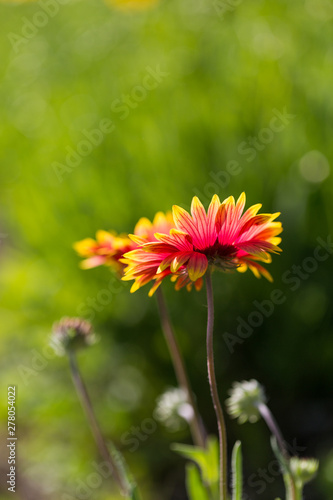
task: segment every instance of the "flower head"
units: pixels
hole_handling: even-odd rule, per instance
[[[58,355],[63,355],[70,350],[75,350],[90,346],[96,342],[96,336],[93,331],[92,325],[87,321],[80,318],[70,318],[66,317],[53,324],[51,340],[50,344]]]
[[[207,212],[198,198],[193,198],[191,208],[191,215],[185,210],[178,206],[173,206],[173,215],[175,226],[169,233],[155,233],[155,242],[143,243],[136,249],[125,254],[125,258],[122,262],[127,263],[124,280],[136,280],[131,291],[133,292],[151,280],[155,280],[150,296],[166,276],[172,274],[177,289],[187,285],[190,289],[193,282],[198,290],[202,284],[202,277],[206,272],[209,265],[224,271],[236,270],[243,272],[249,268],[258,278],[262,275],[272,282],[272,276],[259,262],[271,263],[270,253],[277,253],[281,251],[278,245],[282,239],[277,236],[282,232],[282,224],[274,220],[281,214],[257,214],[262,205],[259,204],[252,206],[243,214],[245,203],[245,193],[242,193],[236,203],[232,196],[226,199],[221,203],[217,195],[213,196]]]
[[[253,379],[249,381],[235,382],[234,383],[229,393],[230,397],[226,401],[228,413],[234,418],[238,418],[238,422],[241,424],[247,421],[254,423],[260,419],[260,413],[258,409],[259,404],[265,403],[266,399],[263,387],[255,380]]]
[[[182,427],[184,420],[188,422],[192,420],[193,416],[193,407],[189,404],[186,392],[181,388],[173,388],[168,390],[159,397],[157,401],[157,405],[154,414],[157,419],[172,431],[177,431]]]
[[[311,458],[306,458],[292,457],[290,460],[290,468],[292,473],[294,477],[300,484],[302,486],[313,479],[317,472],[319,465],[318,460]]]
[[[124,253],[133,249],[133,243],[129,238],[123,235],[118,236],[114,233],[108,232],[100,229],[96,234],[96,240],[89,238],[77,242],[73,245],[78,254],[86,259],[79,264],[84,269],[88,269],[103,265],[107,265],[111,266],[117,270],[121,270],[122,266],[119,260],[123,255]]]
[[[135,226],[134,233],[130,238],[126,235],[118,235],[114,232],[110,232],[102,230],[97,231],[96,236],[96,240],[89,238],[76,242],[73,246],[79,255],[85,258],[79,265],[84,269],[88,269],[103,265],[110,266],[121,274],[125,266],[121,260],[124,254],[149,241],[156,241],[153,233],[160,232],[168,232],[174,225],[171,212],[166,213],[158,212],[151,223],[148,218],[141,218]]]

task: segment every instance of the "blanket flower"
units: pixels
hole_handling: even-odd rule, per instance
[[[168,233],[155,232],[154,237],[156,241],[146,242],[141,241],[130,235],[131,239],[137,242],[139,246],[135,249],[127,252],[121,260],[126,266],[123,280],[134,280],[131,293],[152,280],[156,280],[149,294],[153,294],[166,276],[171,275],[176,284],[176,290],[186,286],[190,290],[193,283],[198,290],[202,285],[202,279],[209,266],[226,271],[236,270],[242,272],[250,269],[256,277],[264,276],[267,280],[272,281],[271,275],[260,263],[271,263],[271,253],[277,253],[282,252],[278,245],[282,239],[278,236],[282,231],[282,223],[275,220],[281,213],[267,214],[258,214],[262,204],[253,205],[243,214],[246,198],[243,192],[235,203],[233,195],[221,202],[217,195],[213,196],[207,212],[198,198],[194,196],[191,206],[191,214],[179,206],[173,206],[173,217],[175,225]]]

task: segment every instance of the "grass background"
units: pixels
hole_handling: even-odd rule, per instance
[[[289,443],[296,437],[303,454],[320,458],[319,478],[308,487],[305,499],[322,500],[333,496],[332,407],[333,328],[332,323],[332,256],[322,263],[293,289],[282,276],[295,265],[303,268],[305,259],[313,254],[319,236],[325,240],[332,234],[333,210],[330,164],[332,156],[333,6],[328,0],[226,2],[175,0],[163,1],[151,10],[124,13],[96,0],[83,0],[54,5],[54,14],[43,15],[46,3],[0,4],[1,114],[0,228],[1,364],[3,434],[6,438],[6,386],[18,384],[17,414],[21,483],[19,499],[119,499],[109,480],[83,493],[79,488],[94,470],[92,463],[100,461],[73,390],[66,360],[52,356],[47,346],[52,323],[65,315],[90,317],[101,338],[99,344],[78,358],[106,437],[112,437],[124,453],[147,499],[184,499],[184,461],[169,450],[171,441],[191,441],[187,430],[171,434],[158,424],[155,433],[140,439],[136,451],[131,453],[128,441],[147,418],[152,420],[156,397],[175,381],[161,333],[154,299],[148,299],[146,288],[130,296],[128,284],[120,285],[105,305],[101,304],[102,290],[118,286],[107,269],[81,270],[71,244],[103,228],[130,233],[140,216],[152,218],[156,211],[169,209],[174,203],[187,207],[195,193],[206,203],[215,191],[222,198],[246,191],[249,205],[262,201],[264,212],[282,211],[284,254],[275,257],[269,268],[274,277],[274,285],[248,274],[214,275],[216,310],[216,359],[220,396],[224,400],[233,380],[256,378],[266,387],[270,405]],[[205,361],[205,294],[175,290],[168,282],[164,288],[204,419],[211,433],[217,431],[208,389]],[[262,494],[258,484],[249,484],[249,477],[268,467],[273,458],[264,423],[239,425],[227,419],[230,446],[237,437],[243,441],[246,491],[251,499],[283,496],[282,479],[270,475]],[[222,336],[226,332],[236,334],[239,316],[245,320],[255,308],[253,302],[268,299],[274,287],[282,290],[287,300],[230,355]],[[83,131],[96,129],[104,119],[113,121],[114,129],[73,168],[59,179],[53,164],[65,164],[69,148],[76,150],[85,138]],[[167,73],[142,100],[138,88],[145,80],[149,68]],[[266,131],[277,111],[291,115],[279,132]],[[7,449],[1,451],[1,498],[6,499]],[[125,118],[114,109],[131,95]],[[237,175],[224,174],[234,164]],[[96,299],[98,311],[89,304],[89,299]]]

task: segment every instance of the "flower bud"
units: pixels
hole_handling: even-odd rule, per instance
[[[319,465],[318,460],[311,458],[306,458],[292,457],[290,460],[290,468],[295,480],[299,482],[302,486],[313,479],[317,472]]]
[[[77,350],[94,344],[97,340],[91,324],[87,321],[80,318],[71,318],[65,317],[53,325],[51,339],[50,343],[57,354],[61,356],[72,350]]]
[[[161,395],[157,400],[157,405],[154,413],[155,417],[171,431],[175,432],[181,429],[184,424],[184,420],[188,422],[192,420],[193,416],[193,407],[189,404],[186,392],[180,388],[172,388]]]
[[[231,417],[238,418],[238,422],[241,424],[247,421],[253,423],[260,419],[260,414],[258,408],[259,404],[265,404],[266,399],[263,387],[255,380],[253,379],[249,381],[234,382],[231,390],[229,391],[230,397],[226,400],[227,410]]]

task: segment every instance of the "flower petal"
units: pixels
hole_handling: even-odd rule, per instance
[[[80,262],[80,264],[79,264],[82,269],[91,269],[99,266],[104,264],[106,260],[106,257],[100,256],[93,256],[89,258]]]
[[[160,264],[157,270],[157,274],[159,274],[163,272],[166,268],[170,266],[174,259],[175,254],[173,253],[169,255],[160,263]]]
[[[170,229],[174,227],[174,223],[172,215],[170,211],[165,214],[162,212],[157,212],[153,220],[153,224],[154,232],[163,233],[169,233]]]
[[[73,244],[73,247],[79,255],[84,257],[87,256],[91,255],[91,254],[97,246],[96,241],[91,238],[86,238]]]
[[[197,233],[200,237],[199,245],[196,245],[198,249],[203,249],[209,246],[208,240],[207,223],[207,217],[205,209],[198,197],[194,196],[192,200],[191,207],[191,213],[197,229]]]
[[[194,285],[196,290],[199,291],[200,291],[203,285],[203,280],[204,279],[200,278],[199,279],[195,281]]]
[[[149,291],[148,296],[151,297],[152,297],[155,292],[159,287],[162,283],[162,279],[160,280],[156,280],[154,284]]]
[[[151,243],[147,243],[145,244],[141,247],[143,251],[151,253],[162,253],[164,252],[168,254],[169,253],[178,251],[177,247],[171,245],[166,243],[157,242],[153,242]]]
[[[191,236],[185,232],[175,229],[170,229],[170,235],[163,234],[159,233],[155,233],[155,237],[157,240],[170,245],[173,247],[177,247],[180,250],[185,251],[189,251],[193,250],[193,246]]]
[[[173,208],[173,215],[176,226],[176,228],[188,234],[192,237],[193,244],[198,248],[202,244],[201,240],[201,236],[198,232],[196,225],[191,217],[186,210],[178,206],[174,205]]]
[[[142,245],[142,244],[146,243],[146,241],[145,237],[141,236],[138,236],[133,234],[129,234],[128,236],[132,241],[138,245]]]
[[[186,267],[191,281],[195,281],[204,275],[206,271],[208,266],[208,262],[207,257],[203,254],[196,252],[194,252],[190,258]]]
[[[98,230],[96,233],[96,239],[99,244],[111,244],[116,239],[114,235],[104,230]]]
[[[159,275],[159,276],[155,281],[155,282],[149,292],[148,295],[150,297],[154,294],[157,289],[161,284],[164,278],[170,274],[170,272],[171,271],[167,270],[165,271]]]
[[[140,218],[136,225],[134,230],[134,234],[138,236],[144,236],[148,235],[152,228],[152,224],[150,220],[148,218],[144,217],[143,217],[141,218]]]
[[[244,209],[245,204],[246,200],[246,196],[244,192],[242,192],[237,201],[236,204],[235,216],[237,220],[239,220],[241,216]]]
[[[183,287],[187,285],[189,279],[187,274],[184,274],[179,276],[176,282],[175,289],[177,291],[178,291]],[[174,281],[173,279],[172,281]]]
[[[171,272],[173,273],[177,272],[179,268],[185,264],[193,254],[193,252],[183,252],[176,255],[173,260],[170,267]]]
[[[270,221],[272,215],[268,214],[261,214],[253,217],[248,220],[242,227],[238,234],[238,238],[239,237],[243,234],[248,231],[253,227],[262,225]]]
[[[221,205],[220,199],[219,199],[218,195],[214,195],[209,206],[207,214],[207,223],[208,245],[212,247],[215,243],[217,238],[216,223],[216,219],[219,208]]]
[[[255,277],[260,278],[262,274],[268,281],[273,282],[273,279],[270,273],[262,266],[256,262],[249,262],[248,264],[249,266],[250,271],[251,270]]]
[[[257,204],[252,206],[243,214],[243,215],[240,220],[240,224],[239,228],[241,228],[251,217],[255,216],[262,206],[262,204]]]
[[[219,234],[225,222],[227,213],[226,206],[225,204],[221,204],[217,212],[215,222],[215,227],[217,234]]]

